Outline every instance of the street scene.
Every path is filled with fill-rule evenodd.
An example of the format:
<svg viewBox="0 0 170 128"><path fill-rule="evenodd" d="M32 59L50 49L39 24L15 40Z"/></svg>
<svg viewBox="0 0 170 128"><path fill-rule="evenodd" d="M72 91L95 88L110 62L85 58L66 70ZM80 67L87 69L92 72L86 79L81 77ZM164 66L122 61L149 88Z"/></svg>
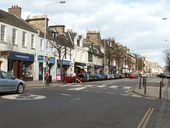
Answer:
<svg viewBox="0 0 170 128"><path fill-rule="evenodd" d="M169 115L169 105L165 105L162 107L164 97L162 94L162 99L159 99L159 95L159 91L152 92L149 88L150 87L155 90L161 78L149 77L147 84L147 93L148 95L144 95L143 86L141 88L142 94L140 94L139 83L139 79L117 79L105 81L99 81L89 82L81 84L78 83L74 84L64 84L60 83L56 84L52 84L47 87L42 84L37 85L39 86L32 85L36 83L29 83L27 88L23 94L1 94L0 105L1 120L0 125L4 128L9 128L11 127L16 128L20 127L29 128L35 128L39 127L44 128L54 128L58 127L71 128L91 128L95 127L100 128L113 128L111 127L120 128L140 128L144 127L149 128L169 126L165 121L160 119L160 114L162 118L163 117ZM150 93L158 92L155 96ZM163 109L163 114L160 110ZM143 123L144 118L146 120ZM151 112L147 111L151 110Z"/></svg>
<svg viewBox="0 0 170 128"><path fill-rule="evenodd" d="M169 20L170 14L169 1L165 0L152 0L148 1L144 0L137 1L131 0L81 0L26 0L22 1L18 0L1 0L0 9L0 116L0 128L170 128L170 88L170 52L169 43L170 24Z"/></svg>

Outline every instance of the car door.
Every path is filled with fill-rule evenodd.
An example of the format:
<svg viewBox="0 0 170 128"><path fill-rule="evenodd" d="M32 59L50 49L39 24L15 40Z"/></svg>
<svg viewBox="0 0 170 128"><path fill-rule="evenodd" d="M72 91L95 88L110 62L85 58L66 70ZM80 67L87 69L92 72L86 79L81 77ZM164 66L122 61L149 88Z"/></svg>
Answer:
<svg viewBox="0 0 170 128"><path fill-rule="evenodd" d="M4 80L4 84L1 86L3 86L3 90L6 91L15 91L16 90L17 82L18 81L14 80L12 76L6 72L2 72L4 71L1 72L4 79L2 80Z"/></svg>
<svg viewBox="0 0 170 128"><path fill-rule="evenodd" d="M11 74L7 73L8 83L8 87L9 91L16 91L17 89L18 82Z"/></svg>
<svg viewBox="0 0 170 128"><path fill-rule="evenodd" d="M8 84L8 81L6 73L2 71L0 71L0 92L4 92L8 90L7 88Z"/></svg>

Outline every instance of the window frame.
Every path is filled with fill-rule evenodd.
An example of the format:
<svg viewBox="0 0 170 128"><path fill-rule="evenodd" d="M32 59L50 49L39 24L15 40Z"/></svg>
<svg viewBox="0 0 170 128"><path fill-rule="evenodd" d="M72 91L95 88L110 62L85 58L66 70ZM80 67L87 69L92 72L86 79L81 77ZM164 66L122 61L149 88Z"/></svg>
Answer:
<svg viewBox="0 0 170 128"><path fill-rule="evenodd" d="M23 30L22 37L22 46L25 47L26 47L26 34L28 34L24 31Z"/></svg>
<svg viewBox="0 0 170 128"><path fill-rule="evenodd" d="M6 40L6 26L5 25L1 25L1 42L3 42L3 44Z"/></svg>
<svg viewBox="0 0 170 128"><path fill-rule="evenodd" d="M12 33L12 44L15 45L16 45L17 33L17 29L13 28Z"/></svg>

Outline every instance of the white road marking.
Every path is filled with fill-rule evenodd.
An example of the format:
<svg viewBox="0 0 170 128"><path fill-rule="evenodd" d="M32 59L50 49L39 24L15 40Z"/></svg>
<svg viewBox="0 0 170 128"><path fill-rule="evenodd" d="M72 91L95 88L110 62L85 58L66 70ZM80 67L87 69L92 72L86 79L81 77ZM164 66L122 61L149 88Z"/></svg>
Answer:
<svg viewBox="0 0 170 128"><path fill-rule="evenodd" d="M106 85L105 84L101 85L97 86L97 87L102 88L106 87Z"/></svg>
<svg viewBox="0 0 170 128"><path fill-rule="evenodd" d="M83 86L83 87L71 88L66 90L76 90L77 91L82 90L87 88L87 86Z"/></svg>
<svg viewBox="0 0 170 128"><path fill-rule="evenodd" d="M131 87L123 87L123 89L131 89Z"/></svg>
<svg viewBox="0 0 170 128"><path fill-rule="evenodd" d="M15 100L37 100L44 99L47 97L45 96L40 95L26 94L13 94L11 95L6 95L1 97L1 98Z"/></svg>
<svg viewBox="0 0 170 128"><path fill-rule="evenodd" d="M115 88L118 88L118 86L116 86L112 85L114 86L110 86L108 87L113 89Z"/></svg>
<svg viewBox="0 0 170 128"><path fill-rule="evenodd" d="M72 95L64 93L63 93L59 95L66 96L72 96Z"/></svg>

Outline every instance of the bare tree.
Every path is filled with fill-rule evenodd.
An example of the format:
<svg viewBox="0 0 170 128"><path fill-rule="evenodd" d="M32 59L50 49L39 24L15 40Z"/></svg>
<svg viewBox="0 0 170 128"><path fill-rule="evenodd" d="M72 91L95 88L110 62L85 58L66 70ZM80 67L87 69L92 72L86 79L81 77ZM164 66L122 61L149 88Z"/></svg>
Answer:
<svg viewBox="0 0 170 128"><path fill-rule="evenodd" d="M52 33L54 41L50 42L55 49L56 55L58 58L58 62L60 66L60 70L61 78L62 82L64 80L64 76L63 61L64 57L66 57L67 52L71 52L68 50L67 49L67 48L71 48L74 47L69 44L72 44L71 37L68 35L67 35L64 33L61 34L56 32L53 32L53 35Z"/></svg>
<svg viewBox="0 0 170 128"><path fill-rule="evenodd" d="M127 50L125 49L126 48L121 45L117 44L116 47L114 57L116 61L118 67L118 71L122 73L123 67L124 62L125 64L126 54Z"/></svg>
<svg viewBox="0 0 170 128"><path fill-rule="evenodd" d="M104 45L103 43L105 50L105 54L104 63L108 66L109 72L110 74L112 72L111 68L113 60L114 60L114 58L116 50L115 47L116 49L115 44L115 40L113 39L105 39L107 40L103 40Z"/></svg>
<svg viewBox="0 0 170 128"><path fill-rule="evenodd" d="M132 59L130 55L126 55L128 56L125 58L127 58L126 63L130 72L131 68L132 70Z"/></svg>
<svg viewBox="0 0 170 128"><path fill-rule="evenodd" d="M169 48L164 51L165 57L166 68L168 69L166 69L169 73L170 71L170 48Z"/></svg>

